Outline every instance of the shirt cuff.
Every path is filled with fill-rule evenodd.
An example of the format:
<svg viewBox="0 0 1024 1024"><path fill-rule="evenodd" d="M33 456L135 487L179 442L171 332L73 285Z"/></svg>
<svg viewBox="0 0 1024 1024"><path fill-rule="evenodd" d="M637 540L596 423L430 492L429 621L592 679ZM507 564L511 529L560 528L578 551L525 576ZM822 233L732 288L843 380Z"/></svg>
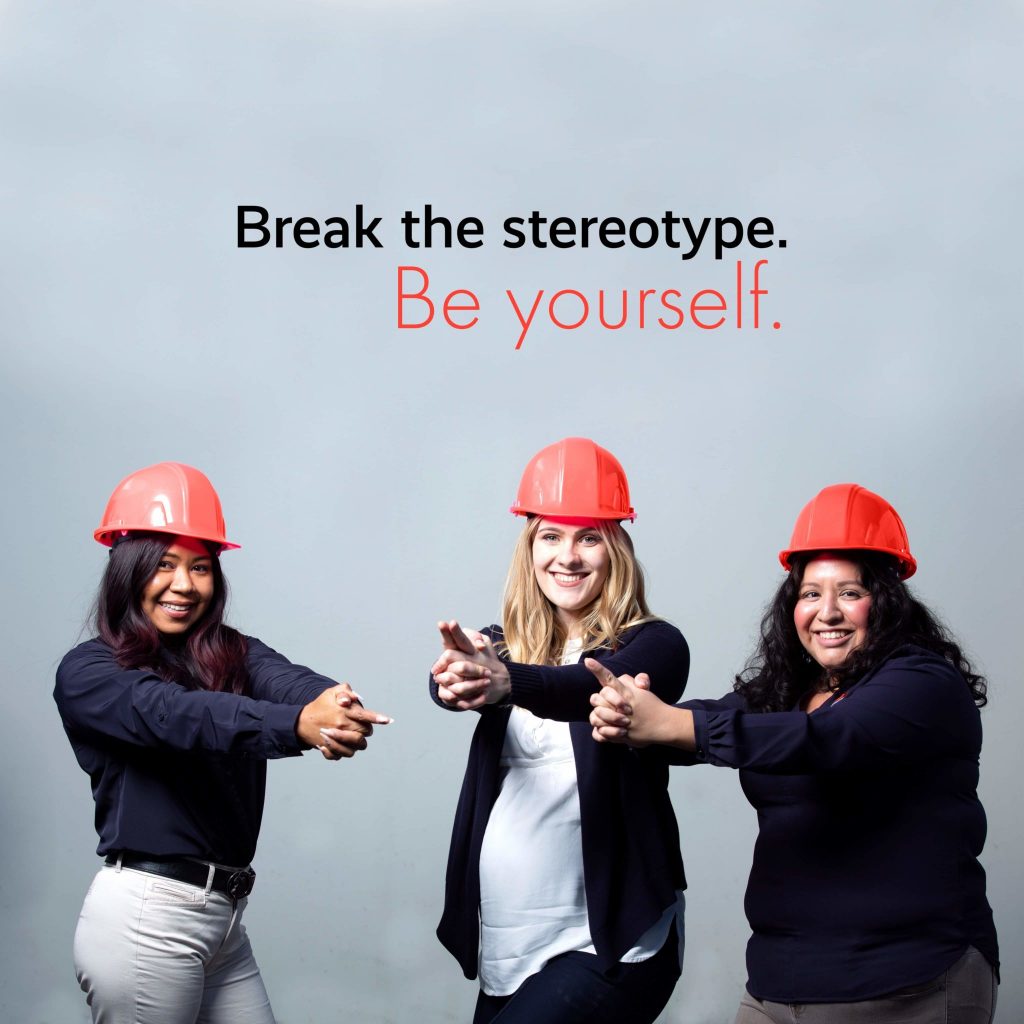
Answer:
<svg viewBox="0 0 1024 1024"><path fill-rule="evenodd" d="M303 706L293 705L272 704L266 710L263 717L263 737L265 748L265 756L269 759L297 754L307 747L299 739L296 732L296 725Z"/></svg>
<svg viewBox="0 0 1024 1024"><path fill-rule="evenodd" d="M537 701L542 695L543 689L542 674L538 666L510 662L506 664L510 679L510 689L508 697L503 703L514 704L528 709L536 705Z"/></svg>
<svg viewBox="0 0 1024 1024"><path fill-rule="evenodd" d="M703 710L692 710L695 744L694 757L700 762L708 762L708 712Z"/></svg>

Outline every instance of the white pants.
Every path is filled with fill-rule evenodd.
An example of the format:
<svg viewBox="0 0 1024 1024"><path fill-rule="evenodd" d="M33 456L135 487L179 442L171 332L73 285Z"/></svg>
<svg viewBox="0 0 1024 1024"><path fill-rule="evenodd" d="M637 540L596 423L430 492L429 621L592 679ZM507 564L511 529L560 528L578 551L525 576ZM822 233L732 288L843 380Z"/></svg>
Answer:
<svg viewBox="0 0 1024 1024"><path fill-rule="evenodd" d="M102 866L85 898L74 940L74 963L95 1024L275 1024L267 994L241 918L247 900L239 900L236 908L227 896L164 877L115 866Z"/></svg>

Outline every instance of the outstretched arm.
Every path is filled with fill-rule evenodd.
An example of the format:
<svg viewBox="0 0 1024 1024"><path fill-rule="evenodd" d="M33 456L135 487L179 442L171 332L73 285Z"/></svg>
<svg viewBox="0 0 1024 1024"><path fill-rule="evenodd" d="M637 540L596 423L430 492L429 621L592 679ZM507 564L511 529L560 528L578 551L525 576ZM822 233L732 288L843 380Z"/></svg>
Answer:
<svg viewBox="0 0 1024 1024"><path fill-rule="evenodd" d="M644 689L642 676L613 678L597 664L592 668L602 685L593 702L591 721L596 741L627 743L634 746L656 744L693 753L692 761L781 775L873 769L886 762L920 762L952 756L976 760L981 742L980 718L963 678L955 668L936 655L908 648L904 654L895 655L838 699L810 714L799 710L764 713L747 711L739 694L730 694L718 701L691 701L679 708L656 702Z"/></svg>
<svg viewBox="0 0 1024 1024"><path fill-rule="evenodd" d="M359 738L364 738L365 715L376 714L351 705L351 690L344 685L332 687L329 681L274 654L276 687L263 680L259 690L261 697L188 689L143 669L121 669L108 645L93 641L77 647L64 658L58 670L54 695L67 730L140 747L211 751L270 759L300 753L304 745L321 746L319 728L358 722ZM315 721L318 729L315 734L305 727Z"/></svg>
<svg viewBox="0 0 1024 1024"><path fill-rule="evenodd" d="M643 624L628 632L623 641L615 650L595 651L592 657L616 676L646 674L650 681L651 691L666 702L678 701L688 680L689 650L681 632L668 622L657 620ZM599 683L583 662L564 666L540 666L508 663L511 686L510 700L541 717L564 721L587 721L591 710L590 697L601 688Z"/></svg>

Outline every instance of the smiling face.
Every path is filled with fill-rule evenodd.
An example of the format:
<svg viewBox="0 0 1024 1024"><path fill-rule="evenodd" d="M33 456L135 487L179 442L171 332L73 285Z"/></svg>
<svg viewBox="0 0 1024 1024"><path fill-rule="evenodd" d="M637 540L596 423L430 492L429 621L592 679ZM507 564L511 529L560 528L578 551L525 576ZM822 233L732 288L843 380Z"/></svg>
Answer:
<svg viewBox="0 0 1024 1024"><path fill-rule="evenodd" d="M141 600L141 610L161 634L172 636L185 634L203 618L214 595L213 557L202 542L189 538L177 537L163 555L154 574L144 588Z"/></svg>
<svg viewBox="0 0 1024 1024"><path fill-rule="evenodd" d="M608 577L610 560L607 546L599 530L593 526L581 526L542 518L534 536L532 551L534 573L541 591L556 609L556 613L571 635L586 609L598 598Z"/></svg>
<svg viewBox="0 0 1024 1024"><path fill-rule="evenodd" d="M793 615L796 629L801 643L812 659L825 669L840 667L854 650L866 641L868 634L868 621L872 600L870 592L863 584L859 567L851 561L831 556L824 556L811 560L804 570Z"/></svg>

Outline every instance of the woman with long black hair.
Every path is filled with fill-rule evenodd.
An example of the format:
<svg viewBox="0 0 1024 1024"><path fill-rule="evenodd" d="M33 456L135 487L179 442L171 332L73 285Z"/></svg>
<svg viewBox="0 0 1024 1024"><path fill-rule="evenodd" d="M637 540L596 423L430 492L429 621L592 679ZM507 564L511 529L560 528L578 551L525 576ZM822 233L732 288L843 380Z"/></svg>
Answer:
<svg viewBox="0 0 1024 1024"><path fill-rule="evenodd" d="M74 939L75 970L96 1024L273 1024L274 1017L241 917L256 876L251 868L262 817L267 760L318 748L328 760L349 757L365 747L373 726L391 720L364 708L350 688L292 663L258 640L239 633L222 622L228 592L218 556L229 547L219 499L208 479L194 467L163 462L131 474L115 489L95 538L111 548L95 607L95 637L70 651L60 663L54 696L76 757L92 781L99 854L105 859L86 897Z"/></svg>
<svg viewBox="0 0 1024 1024"><path fill-rule="evenodd" d="M615 676L594 661L589 665L604 686L593 698L592 732L599 745L627 743L685 764L702 762L739 769L745 794L758 812L759 828L745 904L753 934L747 946L748 983L735 1024L749 1024L989 1024L994 1013L999 952L980 857L987 824L977 791L982 734L979 707L986 703L986 681L972 669L960 646L903 582L917 570L902 521L886 500L854 484L826 487L803 509L781 560L788 572L764 616L758 650L726 698L670 705L648 690L643 676Z"/></svg>

